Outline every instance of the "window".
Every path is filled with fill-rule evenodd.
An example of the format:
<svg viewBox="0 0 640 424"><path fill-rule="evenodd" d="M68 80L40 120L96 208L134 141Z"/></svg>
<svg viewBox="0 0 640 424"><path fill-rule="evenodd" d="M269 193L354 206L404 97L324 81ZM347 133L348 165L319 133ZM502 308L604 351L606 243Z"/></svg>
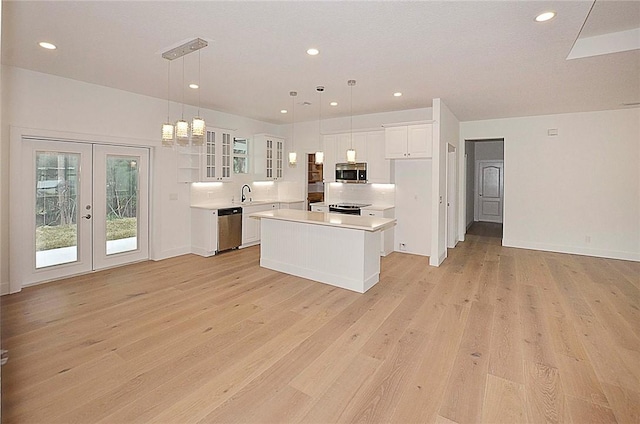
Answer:
<svg viewBox="0 0 640 424"><path fill-rule="evenodd" d="M249 174L249 143L248 139L244 138L233 138L233 166L235 174Z"/></svg>

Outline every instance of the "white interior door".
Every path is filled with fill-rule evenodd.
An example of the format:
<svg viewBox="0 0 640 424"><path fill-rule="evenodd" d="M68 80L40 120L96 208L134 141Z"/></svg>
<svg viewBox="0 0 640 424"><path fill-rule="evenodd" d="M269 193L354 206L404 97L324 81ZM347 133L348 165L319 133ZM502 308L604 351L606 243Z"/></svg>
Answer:
<svg viewBox="0 0 640 424"><path fill-rule="evenodd" d="M503 161L482 161L477 161L477 174L476 183L477 181L476 200L478 221L501 223L503 222L504 173L503 170Z"/></svg>
<svg viewBox="0 0 640 424"><path fill-rule="evenodd" d="M13 221L11 250L16 253L11 255L12 276L23 286L89 272L94 270L148 258L148 197L149 149L107 146L85 143L23 139L20 180L12 183L21 185L17 195L12 196L13 208L12 215L23 217Z"/></svg>

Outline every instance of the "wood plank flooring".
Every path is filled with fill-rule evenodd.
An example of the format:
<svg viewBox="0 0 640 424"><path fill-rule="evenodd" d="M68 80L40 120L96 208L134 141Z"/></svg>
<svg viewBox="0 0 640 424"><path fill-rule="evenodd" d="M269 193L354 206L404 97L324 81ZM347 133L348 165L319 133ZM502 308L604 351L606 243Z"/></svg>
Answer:
<svg viewBox="0 0 640 424"><path fill-rule="evenodd" d="M2 369L2 423L315 423L352 422L387 423L439 423L640 422L640 263L504 248L494 236L467 235L440 268L429 267L427 257L395 253L382 259L381 281L364 295L259 268L259 246L208 258L189 255L157 262L146 262L34 287L1 298L2 346L9 350L10 361Z"/></svg>

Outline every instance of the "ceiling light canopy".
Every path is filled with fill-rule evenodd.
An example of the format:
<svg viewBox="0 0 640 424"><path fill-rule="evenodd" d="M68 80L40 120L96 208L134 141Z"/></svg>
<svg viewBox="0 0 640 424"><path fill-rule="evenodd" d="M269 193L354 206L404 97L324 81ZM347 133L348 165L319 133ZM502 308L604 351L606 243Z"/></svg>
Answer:
<svg viewBox="0 0 640 424"><path fill-rule="evenodd" d="M399 92L396 92L392 95L395 97L401 97L403 93Z"/></svg>
<svg viewBox="0 0 640 424"><path fill-rule="evenodd" d="M198 89L199 87L199 85L195 83L191 83L190 85L189 83L189 88L194 89Z"/></svg>
<svg viewBox="0 0 640 424"><path fill-rule="evenodd" d="M284 109L280 110L281 115L282 114L285 114L289 112L285 109Z"/></svg>
<svg viewBox="0 0 640 424"><path fill-rule="evenodd" d="M319 50L315 48L310 48L307 50L307 54L313 56L317 55L319 54Z"/></svg>
<svg viewBox="0 0 640 424"><path fill-rule="evenodd" d="M331 106L337 106L338 104L338 103L334 101L335 102L331 102L330 105Z"/></svg>
<svg viewBox="0 0 640 424"><path fill-rule="evenodd" d="M39 42L39 46L46 49L50 50L54 50L58 47L57 46L53 44L48 42L42 41L43 42Z"/></svg>
<svg viewBox="0 0 640 424"><path fill-rule="evenodd" d="M547 11L549 12L544 12L535 17L535 21L538 22L543 22L548 21L552 19L556 16L556 13L552 11Z"/></svg>

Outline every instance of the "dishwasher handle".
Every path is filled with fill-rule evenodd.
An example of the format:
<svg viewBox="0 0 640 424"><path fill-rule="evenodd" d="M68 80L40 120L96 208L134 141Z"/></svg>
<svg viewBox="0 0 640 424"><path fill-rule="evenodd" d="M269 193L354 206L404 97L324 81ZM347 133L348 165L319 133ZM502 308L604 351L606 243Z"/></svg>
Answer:
<svg viewBox="0 0 640 424"><path fill-rule="evenodd" d="M219 209L218 211L218 215L221 216L226 216L231 215L242 214L242 208L240 207L232 207L234 208Z"/></svg>

